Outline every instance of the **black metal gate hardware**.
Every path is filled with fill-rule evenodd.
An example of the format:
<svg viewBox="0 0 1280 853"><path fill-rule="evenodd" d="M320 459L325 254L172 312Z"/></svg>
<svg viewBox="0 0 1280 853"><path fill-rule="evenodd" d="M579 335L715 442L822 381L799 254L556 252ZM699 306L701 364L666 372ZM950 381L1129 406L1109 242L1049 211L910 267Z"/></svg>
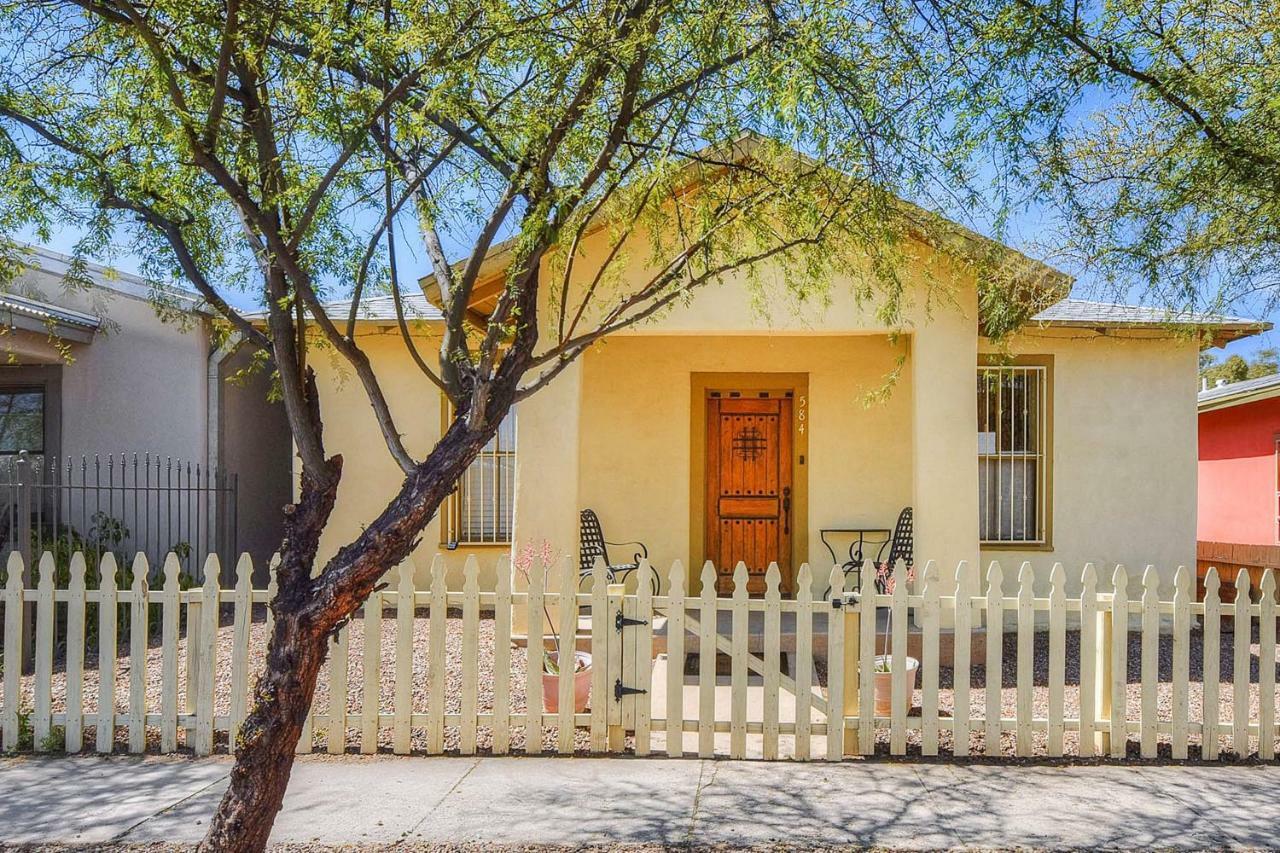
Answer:
<svg viewBox="0 0 1280 853"><path fill-rule="evenodd" d="M622 683L620 678L615 680L614 693L615 701L620 701L624 695L643 694L648 692L647 690L625 686Z"/></svg>
<svg viewBox="0 0 1280 853"><path fill-rule="evenodd" d="M650 624L645 620L639 620L630 618L624 616L620 609L615 616L615 628L620 633L624 627Z"/></svg>

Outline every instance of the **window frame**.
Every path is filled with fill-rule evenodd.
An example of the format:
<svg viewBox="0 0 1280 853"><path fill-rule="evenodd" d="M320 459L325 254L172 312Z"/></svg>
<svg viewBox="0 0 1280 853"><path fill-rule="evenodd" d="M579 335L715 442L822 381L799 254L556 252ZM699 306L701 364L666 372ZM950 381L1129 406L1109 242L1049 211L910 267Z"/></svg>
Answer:
<svg viewBox="0 0 1280 853"><path fill-rule="evenodd" d="M483 449L466 469L443 504L440 514L439 544L447 550L462 548L510 547L513 541L515 508L515 467L518 463L518 438L515 424L519 422L516 407L512 406L503 420L510 418L514 421L510 430L510 448L502 446L502 426L494 437L494 449ZM500 496L494 513L495 529L490 537L486 531L479 539L463 538L465 517L463 511L464 491L468 476L474 466L481 464L485 459L510 459L512 471L506 488L510 490L510 518L506 520L506 531L501 530L496 522L501 504ZM441 394L441 436L446 432L453 419L453 407L448 398ZM496 472L495 495L503 486L503 478ZM495 471L500 473L502 465L495 465Z"/></svg>
<svg viewBox="0 0 1280 853"><path fill-rule="evenodd" d="M41 391L44 397L42 438L43 450L39 453L27 452L29 456L45 459L58 458L61 453L61 424L62 412L61 389L61 365L15 365L0 367L0 392ZM11 459L17 457L21 451L0 451L0 458Z"/></svg>
<svg viewBox="0 0 1280 853"><path fill-rule="evenodd" d="M975 373L975 395L984 372L995 370L1033 370L1039 372L1041 390L1038 414L1041 422L1038 434L1041 449L1032 455L1025 451L1001 452L998 439L994 453L984 453L977 447L976 462L980 471L985 460L1034 458L1036 462L1037 496L1038 500L1035 539L989 539L982 536L982 516L988 504L979 484L979 547L984 550L1053 551L1054 383L1054 361L1051 355L1021 355L1010 358L997 355L981 355ZM982 424L979 420L978 426L980 437ZM975 396L975 409L978 402Z"/></svg>

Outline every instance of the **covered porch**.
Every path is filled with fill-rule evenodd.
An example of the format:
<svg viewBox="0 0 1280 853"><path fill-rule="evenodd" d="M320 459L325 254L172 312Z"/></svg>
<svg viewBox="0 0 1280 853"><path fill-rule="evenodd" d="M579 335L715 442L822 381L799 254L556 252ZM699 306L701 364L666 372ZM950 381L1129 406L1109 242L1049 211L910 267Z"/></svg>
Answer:
<svg viewBox="0 0 1280 853"><path fill-rule="evenodd" d="M764 593L764 573L771 561L779 564L783 595L795 596L799 566L809 562L824 594L831 565L846 562L851 546L861 539L864 558L875 559L905 506L915 509L914 554L918 560L976 560L978 504L974 386L977 335L944 334L930 325L926 333L631 334L593 348L540 395L527 401L519 416L515 546L549 544L559 554L579 554L579 511L593 509L609 542L641 541L652 563L666 567L678 560L687 568L689 593L698 595L703 562L715 564L719 594L729 595L732 570L740 560L748 567L752 596ZM630 562L639 548L622 546L610 553L616 562Z"/></svg>

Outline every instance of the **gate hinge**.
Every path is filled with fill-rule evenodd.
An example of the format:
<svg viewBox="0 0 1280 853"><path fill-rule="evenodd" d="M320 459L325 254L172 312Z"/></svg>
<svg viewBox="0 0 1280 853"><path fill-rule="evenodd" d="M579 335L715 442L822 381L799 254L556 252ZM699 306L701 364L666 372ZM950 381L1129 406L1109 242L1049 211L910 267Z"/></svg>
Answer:
<svg viewBox="0 0 1280 853"><path fill-rule="evenodd" d="M623 615L622 611L619 610L616 615L615 620L616 631L621 632L624 627L649 624L647 620L642 620L632 619Z"/></svg>
<svg viewBox="0 0 1280 853"><path fill-rule="evenodd" d="M614 693L615 701L620 701L624 695L643 694L647 693L647 690L632 687L624 686L620 678L615 680Z"/></svg>

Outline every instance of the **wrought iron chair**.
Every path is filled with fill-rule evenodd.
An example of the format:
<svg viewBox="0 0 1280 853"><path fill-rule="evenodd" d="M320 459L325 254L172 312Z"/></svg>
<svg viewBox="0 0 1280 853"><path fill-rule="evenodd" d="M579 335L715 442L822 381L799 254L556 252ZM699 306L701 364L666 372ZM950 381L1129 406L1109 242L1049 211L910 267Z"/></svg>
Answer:
<svg viewBox="0 0 1280 853"><path fill-rule="evenodd" d="M647 547L641 542L609 542L604 539L600 522L595 512L590 508L580 511L580 565L579 590L589 586L595 560L599 557L605 562L608 583L624 583L630 574L639 570L641 560L648 558ZM630 563L616 563L611 560L608 550L609 546L620 547L629 545L638 547ZM658 594L660 587L660 577L654 566L649 566L651 588L654 594Z"/></svg>
<svg viewBox="0 0 1280 853"><path fill-rule="evenodd" d="M913 563L913 507L905 507L900 512L894 527L891 538L882 544L872 565L877 574L875 584L878 592L882 593L886 592L886 584L879 574L879 570L886 565L892 565L901 559L909 568ZM846 589L861 590L861 573L865 560L854 559L851 552L851 559L842 566L847 580L852 573L855 579L852 586L846 583Z"/></svg>

